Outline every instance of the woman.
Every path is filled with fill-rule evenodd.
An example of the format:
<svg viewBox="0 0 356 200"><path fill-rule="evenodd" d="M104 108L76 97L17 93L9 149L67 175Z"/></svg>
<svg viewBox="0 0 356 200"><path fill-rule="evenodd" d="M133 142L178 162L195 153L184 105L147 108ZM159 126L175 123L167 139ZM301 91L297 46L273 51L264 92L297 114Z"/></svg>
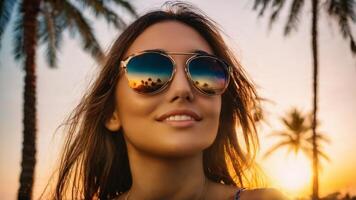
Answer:
<svg viewBox="0 0 356 200"><path fill-rule="evenodd" d="M252 173L254 153L258 146L255 126L254 111L260 107L254 87L246 77L240 65L224 42L215 24L205 15L188 4L180 3L172 3L164 10L150 12L133 22L119 37L113 45L98 77L68 121L68 134L59 170L59 174L53 199L90 199L147 200L170 199L174 200L191 199L219 199L223 200L242 199L269 199L280 197L274 190L242 190L257 179Z"/></svg>

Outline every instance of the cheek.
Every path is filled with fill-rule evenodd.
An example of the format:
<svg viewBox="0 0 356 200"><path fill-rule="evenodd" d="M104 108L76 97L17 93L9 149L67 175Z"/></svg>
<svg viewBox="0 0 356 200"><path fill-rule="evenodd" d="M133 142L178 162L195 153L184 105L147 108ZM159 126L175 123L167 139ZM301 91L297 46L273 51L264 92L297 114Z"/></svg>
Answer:
<svg viewBox="0 0 356 200"><path fill-rule="evenodd" d="M154 112L157 108L159 106L159 102L155 101L145 98L141 95L135 93L120 91L119 96L124 93L127 95L123 98L117 101L118 111L121 124L127 145L128 145L128 150L132 149L132 147L148 152L155 148L155 142L158 138L153 133L157 133L153 126L154 118Z"/></svg>
<svg viewBox="0 0 356 200"><path fill-rule="evenodd" d="M202 108L206 117L205 123L202 129L208 133L207 136L209 137L209 141L212 143L213 143L216 137L219 125L219 120L221 109L221 96L217 97L201 103L204 107Z"/></svg>
<svg viewBox="0 0 356 200"><path fill-rule="evenodd" d="M124 129L127 127L137 127L143 120L148 119L152 116L154 111L160 103L153 100L145 97L135 92L130 88L127 85L126 79L122 79L124 80L119 81L118 88L116 95L116 105L120 120L122 125Z"/></svg>
<svg viewBox="0 0 356 200"><path fill-rule="evenodd" d="M210 102L209 109L207 110L211 110L211 115L215 117L214 118L218 120L219 122L219 118L221 110L221 96L217 96L219 97L214 98L211 103Z"/></svg>

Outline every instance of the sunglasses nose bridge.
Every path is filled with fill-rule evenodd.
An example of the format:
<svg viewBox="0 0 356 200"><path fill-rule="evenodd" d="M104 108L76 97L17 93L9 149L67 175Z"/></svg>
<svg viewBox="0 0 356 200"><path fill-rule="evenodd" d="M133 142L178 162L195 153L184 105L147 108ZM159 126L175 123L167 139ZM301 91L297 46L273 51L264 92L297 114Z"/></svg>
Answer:
<svg viewBox="0 0 356 200"><path fill-rule="evenodd" d="M182 75L181 78L184 78L189 85L188 68L187 70L188 66L187 66L190 59L191 59L191 55L178 54L169 55L169 56L173 64L174 71L173 72L173 79L178 76Z"/></svg>
<svg viewBox="0 0 356 200"><path fill-rule="evenodd" d="M174 67L173 76L171 80L170 86L170 90L172 90L179 95L184 94L189 94L190 97L193 92L193 89L189 80L186 64L187 64L187 59L182 58L182 56L179 56L179 58L176 57L173 61L173 58L172 60Z"/></svg>

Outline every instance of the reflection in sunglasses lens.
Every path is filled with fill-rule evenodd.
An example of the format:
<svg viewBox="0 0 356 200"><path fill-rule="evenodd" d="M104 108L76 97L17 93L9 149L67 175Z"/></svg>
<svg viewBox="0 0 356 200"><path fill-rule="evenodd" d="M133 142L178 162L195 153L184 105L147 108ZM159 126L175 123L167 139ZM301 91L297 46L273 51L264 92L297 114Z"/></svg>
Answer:
<svg viewBox="0 0 356 200"><path fill-rule="evenodd" d="M129 86L136 91L140 93L151 93L155 92L163 87L169 80L173 72L173 64L169 58L158 53L144 53L131 59L127 65L127 73L129 81Z"/></svg>
<svg viewBox="0 0 356 200"><path fill-rule="evenodd" d="M192 59L189 64L189 70L191 77L194 82L195 87L204 92L211 95L216 94L220 94L224 89L227 82L228 73L227 72L227 68L225 64L217 59L212 57L203 56Z"/></svg>

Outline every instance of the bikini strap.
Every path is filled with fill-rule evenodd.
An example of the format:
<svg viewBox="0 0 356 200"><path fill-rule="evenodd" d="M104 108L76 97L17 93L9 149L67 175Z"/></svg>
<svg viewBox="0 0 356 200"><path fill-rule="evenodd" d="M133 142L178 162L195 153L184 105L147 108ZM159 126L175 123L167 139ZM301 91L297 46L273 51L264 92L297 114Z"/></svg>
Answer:
<svg viewBox="0 0 356 200"><path fill-rule="evenodd" d="M240 200L240 196L243 190L244 192L245 188L242 188L238 189L238 190L235 195L234 198L234 200Z"/></svg>

